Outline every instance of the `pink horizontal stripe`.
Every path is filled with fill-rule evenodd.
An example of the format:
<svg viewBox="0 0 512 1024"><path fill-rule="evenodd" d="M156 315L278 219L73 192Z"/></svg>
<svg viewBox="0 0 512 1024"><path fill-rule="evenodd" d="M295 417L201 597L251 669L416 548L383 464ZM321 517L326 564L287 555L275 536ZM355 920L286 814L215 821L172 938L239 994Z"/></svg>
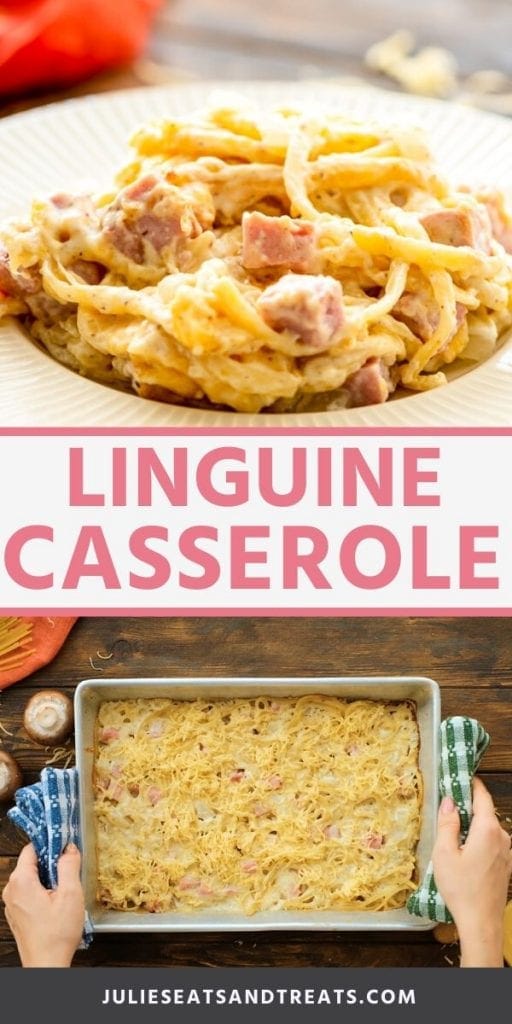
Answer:
<svg viewBox="0 0 512 1024"><path fill-rule="evenodd" d="M228 435L245 437L256 436L318 436L327 437L422 436L512 437L512 428L491 427L332 427L227 427L126 427L122 428L100 427L44 427L40 428L24 427L8 427L0 428L0 437L67 436L74 437L81 436L92 437L99 436L152 437L199 436L215 437Z"/></svg>
<svg viewBox="0 0 512 1024"><path fill-rule="evenodd" d="M263 608L259 607L251 608L180 608L159 607L139 608L122 607L105 609L91 608L77 608L66 606L49 608L0 608L0 615L9 615L43 617L59 616L118 617L230 617L234 618L257 617L405 617L512 617L512 608L474 608L456 607L408 608L404 607L388 608L354 608L350 607L330 608Z"/></svg>

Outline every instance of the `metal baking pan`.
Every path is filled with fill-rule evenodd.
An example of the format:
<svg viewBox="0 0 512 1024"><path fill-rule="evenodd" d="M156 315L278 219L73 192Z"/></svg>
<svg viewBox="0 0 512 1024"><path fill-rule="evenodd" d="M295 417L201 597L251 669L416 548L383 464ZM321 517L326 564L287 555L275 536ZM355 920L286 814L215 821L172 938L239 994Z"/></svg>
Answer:
<svg viewBox="0 0 512 1024"><path fill-rule="evenodd" d="M96 897L96 862L93 781L94 727L98 706L106 700L165 697L175 700L247 698L269 695L284 697L308 694L325 694L346 699L411 700L416 704L420 736L420 766L424 781L424 796L421 832L417 855L418 871L421 878L429 860L435 836L438 799L438 741L440 717L440 697L438 684L431 679L417 677L319 678L190 678L106 680L85 680L76 688L75 701L77 763L80 781L80 799L83 836L84 881L86 906L96 932L180 932L290 930L341 930L345 931L378 930L426 930L434 925L409 915L406 909L377 912L288 912L282 911L258 913L250 916L210 910L187 914L169 912L160 914L106 910L98 904Z"/></svg>

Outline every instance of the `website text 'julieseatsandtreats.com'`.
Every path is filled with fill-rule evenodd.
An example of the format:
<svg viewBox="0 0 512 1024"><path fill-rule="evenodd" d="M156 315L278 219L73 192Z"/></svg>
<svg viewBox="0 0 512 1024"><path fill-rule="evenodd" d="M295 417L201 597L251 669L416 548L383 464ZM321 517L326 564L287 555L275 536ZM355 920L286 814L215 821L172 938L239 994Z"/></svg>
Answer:
<svg viewBox="0 0 512 1024"><path fill-rule="evenodd" d="M359 992L355 989L323 988L318 991L312 988L264 988L234 989L213 988L201 989L193 988L189 990L164 988L160 989L111 989L105 988L102 1005L157 1005L180 1006L184 1005L251 1006L255 1005L302 1006L349 1006L365 1004L372 1005L415 1005L415 993L413 988L396 990L388 988L379 989L375 988Z"/></svg>
<svg viewBox="0 0 512 1024"><path fill-rule="evenodd" d="M178 1014L183 1020L277 1011L303 1018L352 1010L362 1019L425 1020L442 1002L477 1020L507 996L512 958L512 485L512 262L510 9L505 0L430 2L428 19L417 4L321 0L312 8L269 2L183 0L37 1L6 5L0 16L0 422L0 953L3 999L23 1016L51 1003L58 1018L71 995L76 1018Z"/></svg>

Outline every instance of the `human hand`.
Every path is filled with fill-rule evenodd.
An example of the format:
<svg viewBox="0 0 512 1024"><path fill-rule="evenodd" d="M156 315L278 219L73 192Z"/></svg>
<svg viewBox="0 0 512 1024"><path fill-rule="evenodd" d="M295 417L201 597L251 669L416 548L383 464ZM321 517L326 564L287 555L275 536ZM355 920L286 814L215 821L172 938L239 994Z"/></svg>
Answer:
<svg viewBox="0 0 512 1024"><path fill-rule="evenodd" d="M433 865L436 884L457 925L461 946L461 967L490 967L503 966L503 918L512 866L511 839L498 822L491 796L480 779L475 778L473 784L473 816L465 845L460 847L460 821L458 811L451 797L445 797L441 803L438 818L438 833L433 852Z"/></svg>
<svg viewBox="0 0 512 1024"><path fill-rule="evenodd" d="M58 888L52 891L45 889L39 879L36 853L31 843L21 851L17 864L2 893L7 921L15 938L23 967L69 967L82 935L84 920L84 900L80 877L81 856L76 846L69 844L58 862Z"/></svg>

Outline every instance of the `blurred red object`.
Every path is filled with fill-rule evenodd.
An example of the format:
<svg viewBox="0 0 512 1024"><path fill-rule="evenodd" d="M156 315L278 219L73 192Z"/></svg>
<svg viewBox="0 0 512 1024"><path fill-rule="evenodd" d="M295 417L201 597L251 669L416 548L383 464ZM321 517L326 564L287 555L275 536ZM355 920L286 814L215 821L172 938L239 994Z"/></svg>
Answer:
<svg viewBox="0 0 512 1024"><path fill-rule="evenodd" d="M88 77L105 68L129 62L140 53L145 44L153 15L162 4L162 0L4 0L0 5L0 93L6 94L19 93L35 87L66 84Z"/></svg>

